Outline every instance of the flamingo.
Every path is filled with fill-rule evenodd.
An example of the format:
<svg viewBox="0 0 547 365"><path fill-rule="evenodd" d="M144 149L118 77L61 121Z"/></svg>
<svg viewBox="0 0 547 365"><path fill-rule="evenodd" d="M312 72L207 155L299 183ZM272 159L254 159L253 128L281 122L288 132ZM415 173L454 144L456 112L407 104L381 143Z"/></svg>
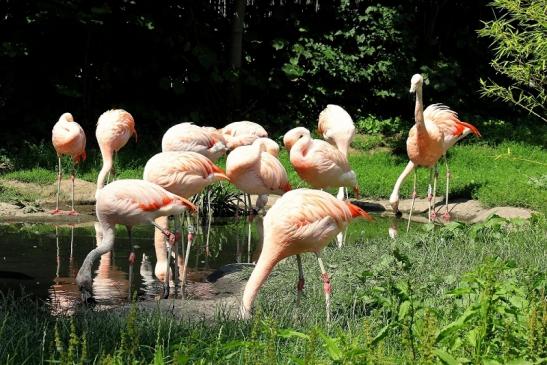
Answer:
<svg viewBox="0 0 547 365"><path fill-rule="evenodd" d="M263 208L267 199L267 194L274 194L281 195L291 189L288 179L286 170L276 157L267 152L268 144L265 139L260 138L255 140L251 146L239 146L229 154L226 161L226 172L232 183L239 189L245 193L250 194L266 195L266 199L262 198L257 199L257 210Z"/></svg>
<svg viewBox="0 0 547 365"><path fill-rule="evenodd" d="M205 128L189 123L180 123L169 128L164 135L162 139L162 152L173 151L191 151L199 153L210 159L212 162L216 162L226 151L225 143L221 135L213 128Z"/></svg>
<svg viewBox="0 0 547 365"><path fill-rule="evenodd" d="M113 248L115 235L115 224L122 224L126 226L131 247L131 230L133 225L148 223L155 225L163 234L169 238L169 244L173 244L175 240L175 235L163 227L156 226L154 221L157 217L178 214L188 210L192 212L196 211L197 207L186 199L173 194L156 184L144 180L129 179L114 181L97 192L96 214L101 227L102 243L86 255L76 278L84 302L89 302L93 300L91 269L93 264L96 259ZM130 260L131 266L135 259L135 254L131 251Z"/></svg>
<svg viewBox="0 0 547 365"><path fill-rule="evenodd" d="M144 169L143 179L157 184L172 193L184 198L188 198L199 193L207 186L217 181L225 180L229 181L228 177L222 170L206 157L196 152L186 151L170 151L159 153L152 157L147 163ZM169 266L170 252L166 253L164 242L161 232L157 231L154 239L157 261L155 268L155 274L164 284L164 296L167 296L169 292ZM186 262L184 266L181 282L184 284L188 256L191 244L191 240L189 240L185 258ZM167 227L167 217L163 216L156 218L155 222L158 226ZM190 233L189 237L193 238Z"/></svg>
<svg viewBox="0 0 547 365"><path fill-rule="evenodd" d="M318 120L318 131L326 141L335 146L342 152L347 160L349 147L355 135L355 126L351 117L348 112L338 105L330 104L320 113ZM343 199L346 194L344 187L340 187L337 196L339 199Z"/></svg>
<svg viewBox="0 0 547 365"><path fill-rule="evenodd" d="M51 211L50 214L55 214L64 213L59 208L60 185L62 176L62 169L61 156L66 155L70 156L73 162L71 175L72 187L72 199L71 210L67 213L70 215L78 215L74 208L74 191L75 169L75 165L81 161L86 159L85 144L86 146L86 136L81 126L74 121L72 114L68 113L63 113L52 129L52 142L57 154L58 160L58 173L57 182L56 205L56 209Z"/></svg>
<svg viewBox="0 0 547 365"><path fill-rule="evenodd" d="M431 183L428 190L429 210L429 219L435 218L435 212L431 210L435 200L437 178L438 174L436 164L440 158L444 157L446 168L446 182L445 211L443 216L446 221L450 219L448 208L449 181L450 173L446 157L446 151L458 141L471 133L480 138L480 133L476 127L468 123L459 120L456 113L442 104L431 104L423 111L423 101L422 92L423 78L419 73L412 76L410 92L416 94L415 115L415 125L410 129L407 141L407 153L410 160L396 182L389 200L394 212L398 214L399 193L400 187L407 176L414 170L414 180L412 198L412 203L407 226L407 232L410 226L410 220L416 197L416 167L422 166L431 169L431 173L434 175L433 196L431 194Z"/></svg>
<svg viewBox="0 0 547 365"><path fill-rule="evenodd" d="M97 182L96 199L100 189L104 186L104 182L107 176L113 169L113 157L115 160L115 155L128 141L132 135L137 141L137 133L135 129L135 124L132 115L123 109L113 109L105 112L98 119L96 131L96 135L103 161L103 165L98 176Z"/></svg>
<svg viewBox="0 0 547 365"><path fill-rule="evenodd" d="M303 127L297 127L287 132L284 136L284 144L290 152L290 159L291 163L300 177L307 182L314 188L345 187L352 187L355 195L359 197L359 189L355 172L351 169L347 159L342 152L325 141L316 139L312 139L309 130Z"/></svg>
<svg viewBox="0 0 547 365"><path fill-rule="evenodd" d="M269 209L264 218L264 240L261 254L244 290L240 312L241 318L249 318L252 304L259 290L277 263L288 256L296 255L299 273L299 278L297 286L297 304L304 286L304 277L301 263L300 254L307 252L314 252L318 260L325 294L327 321L330 321L330 298L331 288L329 276L325 269L320 253L323 247L341 231L345 228L352 219L359 216L371 220L372 218L363 210L347 201L342 201L325 192L311 189L297 189L286 193Z"/></svg>
<svg viewBox="0 0 547 365"><path fill-rule="evenodd" d="M222 127L221 131L227 143L227 148L232 150L239 146L249 145L253 143L255 139L262 137L268 137L267 131L260 125L256 123L248 121L239 121L228 124L223 129Z"/></svg>

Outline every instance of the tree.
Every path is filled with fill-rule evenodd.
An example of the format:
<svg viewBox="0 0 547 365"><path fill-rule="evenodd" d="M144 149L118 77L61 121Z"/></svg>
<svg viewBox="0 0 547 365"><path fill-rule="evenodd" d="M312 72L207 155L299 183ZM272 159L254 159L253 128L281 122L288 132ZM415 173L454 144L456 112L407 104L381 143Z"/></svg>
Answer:
<svg viewBox="0 0 547 365"><path fill-rule="evenodd" d="M478 31L479 36L493 38L492 46L495 52L495 57L490 63L496 72L506 79L505 83L481 79L481 89L482 95L502 100L517 105L547 123L547 96L546 92L547 80L547 0L495 0L490 4L500 11L501 16L494 20L483 23L485 27Z"/></svg>

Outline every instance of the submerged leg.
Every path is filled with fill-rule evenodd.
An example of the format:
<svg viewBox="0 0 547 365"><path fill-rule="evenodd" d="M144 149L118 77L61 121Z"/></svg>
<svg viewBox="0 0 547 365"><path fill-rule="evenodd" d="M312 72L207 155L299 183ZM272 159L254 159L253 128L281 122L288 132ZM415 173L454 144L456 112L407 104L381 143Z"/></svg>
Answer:
<svg viewBox="0 0 547 365"><path fill-rule="evenodd" d="M128 295L128 300L131 301L132 297L132 286L134 274L134 265L136 258L132 241L132 234L131 227L126 225L129 242L130 252L128 260L129 262L129 274Z"/></svg>
<svg viewBox="0 0 547 365"><path fill-rule="evenodd" d="M407 232L409 231L412 213L414 208L416 196L417 195L416 190L417 171L415 169L414 174L414 181L413 186L412 201L411 208L409 214L407 226Z"/></svg>
<svg viewBox="0 0 547 365"><path fill-rule="evenodd" d="M167 261L165 278L163 298L168 298L169 294L169 284L170 280L169 276L171 255L172 253L172 247L176 240L176 235L171 232L166 228L163 228L153 221L150 222L166 236L168 241L167 245L168 249L167 256Z"/></svg>
<svg viewBox="0 0 547 365"><path fill-rule="evenodd" d="M330 279L328 274L325 269L322 259L319 253L316 253L316 257L317 257L321 272L321 278L323 282L323 287L325 295L326 311L326 321L330 323L330 302L331 288Z"/></svg>
<svg viewBox="0 0 547 365"><path fill-rule="evenodd" d="M186 278L187 268L191 246L193 241L193 237L194 231L193 227L189 224L188 225L187 246L186 248L184 264L183 270L181 276L181 293L184 298L184 287Z"/></svg>
<svg viewBox="0 0 547 365"><path fill-rule="evenodd" d="M304 288L304 277L302 265L301 260L301 256L296 254L296 258L299 272L299 278L297 284L297 294L296 305L299 306L300 304L302 292Z"/></svg>
<svg viewBox="0 0 547 365"><path fill-rule="evenodd" d="M61 158L62 157L58 156L58 165L57 184L56 203L56 209L50 211L50 214L58 214L60 213L59 206L60 184L61 184L62 171Z"/></svg>
<svg viewBox="0 0 547 365"><path fill-rule="evenodd" d="M446 221L450 221L450 216L448 208L449 185L450 175L449 167L447 161L446 155L444 155L445 164L446 168L446 188L445 207L445 214L444 212L443 217Z"/></svg>

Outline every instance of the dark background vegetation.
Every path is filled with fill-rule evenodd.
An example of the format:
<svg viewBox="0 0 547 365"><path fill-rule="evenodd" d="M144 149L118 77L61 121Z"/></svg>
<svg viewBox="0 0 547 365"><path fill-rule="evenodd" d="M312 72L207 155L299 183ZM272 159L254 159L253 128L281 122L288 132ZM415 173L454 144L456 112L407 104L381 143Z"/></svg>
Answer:
<svg viewBox="0 0 547 365"><path fill-rule="evenodd" d="M412 124L412 102L407 93L411 74L422 72L428 80L424 92L426 103L443 102L459 112L465 120L472 120L475 116L513 118L508 106L479 98L479 77L491 77L489 40L476 37L482 21L492 19L494 12L485 1L410 0L406 1L320 1L169 0L165 1L123 0L92 1L80 0L39 1L5 0L0 19L0 119L3 125L0 135L0 148L17 148L23 139L32 143L49 142L52 126L63 112L70 111L88 134L88 146L95 146L94 130L97 117L108 108L125 108L133 114L141 137L156 147L168 126L185 121L220 127L232 121L248 119L261 123L275 135L297 124L314 126L319 112L328 103L336 103L345 107L357 122L371 115L381 118L403 117L405 131ZM234 13L245 14L242 47L238 47L238 23Z"/></svg>

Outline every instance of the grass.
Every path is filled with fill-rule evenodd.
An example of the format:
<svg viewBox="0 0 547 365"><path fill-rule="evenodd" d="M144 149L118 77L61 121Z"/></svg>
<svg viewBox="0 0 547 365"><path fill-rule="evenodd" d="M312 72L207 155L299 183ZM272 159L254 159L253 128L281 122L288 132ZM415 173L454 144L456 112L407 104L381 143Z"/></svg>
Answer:
<svg viewBox="0 0 547 365"><path fill-rule="evenodd" d="M495 364L512 362L526 364L542 363L546 357L547 304L545 300L545 268L547 264L544 220L509 221L494 217L484 224L469 226L457 223L433 231L431 225L394 240L364 236L360 240L341 249L327 247L323 256L333 284L333 323L325 324L323 295L318 266L312 254L303 256L306 285L300 308L295 306L296 265L293 257L278 265L260 292L252 321L243 322L226 318L220 308L216 318L207 320L182 320L156 312L141 312L135 307L125 312L97 312L83 308L73 317L52 317L44 306L27 297L19 298L4 296L0 298L0 364L42 363L117 364L127 363L150 364L222 363L227 364L319 364L486 363Z"/></svg>

